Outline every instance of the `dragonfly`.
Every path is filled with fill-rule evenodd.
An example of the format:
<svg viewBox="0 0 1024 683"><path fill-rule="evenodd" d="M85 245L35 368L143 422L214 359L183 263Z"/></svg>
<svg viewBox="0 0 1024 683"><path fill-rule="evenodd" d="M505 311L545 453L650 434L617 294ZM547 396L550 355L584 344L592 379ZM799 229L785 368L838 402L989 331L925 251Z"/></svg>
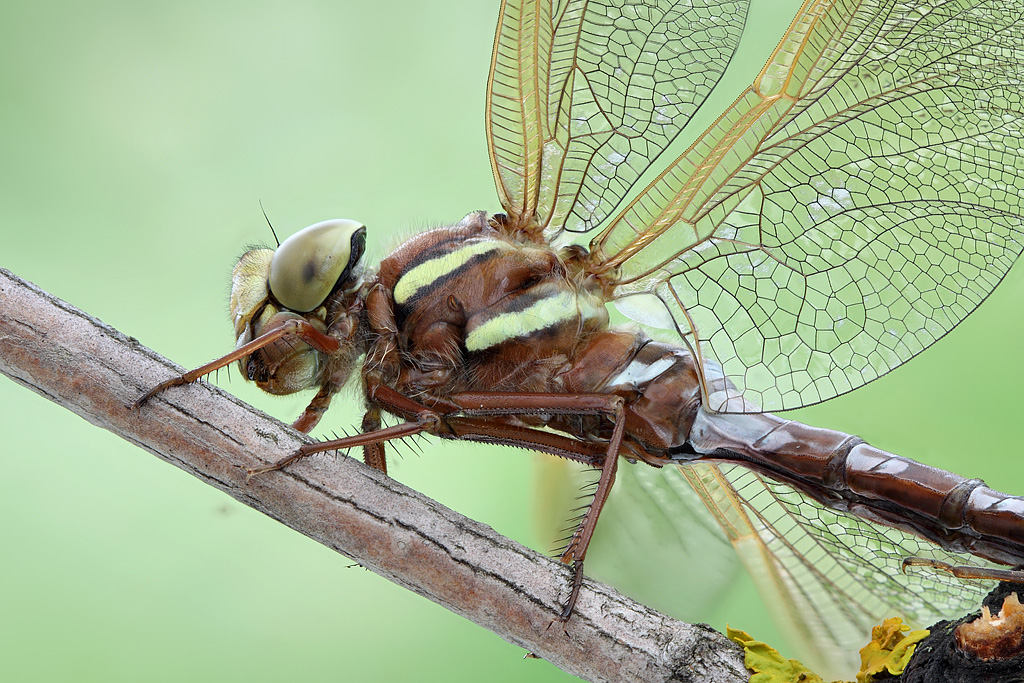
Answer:
<svg viewBox="0 0 1024 683"><path fill-rule="evenodd" d="M154 387L142 400L231 363L273 394L316 386L319 391L293 426L309 432L358 366L368 404L361 435L311 445L266 469L277 469L317 451L363 446L368 464L386 471L385 441L417 434L525 446L581 462L601 471L596 491L561 555L576 577L562 618L569 618L590 539L619 470L618 455L679 474L808 642L843 648L893 609L921 623L973 607L984 588L951 583L946 577L900 572L901 560L914 555L962 565L965 554L990 563L1021 563L1024 500L878 450L850 435L797 423L774 415L845 394L893 370L945 335L981 303L1007 272L1024 245L1021 216L1020 83L1024 29L1013 4L806 2L761 74L702 136L671 162L660 158L709 96L733 55L747 4L736 0L697 8L681 3L502 3L487 89L486 130L502 213L471 212L461 223L416 235L372 269L364 264L365 227L355 221L331 220L300 231L273 250L251 250L236 265L231 299L238 344L234 353ZM608 326L607 303L652 332ZM383 413L400 421L383 427Z"/></svg>

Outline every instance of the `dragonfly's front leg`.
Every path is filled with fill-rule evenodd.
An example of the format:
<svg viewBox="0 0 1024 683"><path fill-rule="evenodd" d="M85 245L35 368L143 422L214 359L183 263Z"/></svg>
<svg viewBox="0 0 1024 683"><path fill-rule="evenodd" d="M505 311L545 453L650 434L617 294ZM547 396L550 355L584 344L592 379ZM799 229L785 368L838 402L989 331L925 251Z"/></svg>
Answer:
<svg viewBox="0 0 1024 683"><path fill-rule="evenodd" d="M330 355L337 353L342 342L337 338L323 333L306 320L300 319L292 319L217 359L190 371L163 381L148 391L131 406L133 410L138 410L152 398L167 389L192 383L211 373L232 363L245 358L251 354L280 340L288 338L297 340L307 344L323 354ZM338 389L326 382L301 415L291 426L306 433L314 427L329 404L332 396Z"/></svg>

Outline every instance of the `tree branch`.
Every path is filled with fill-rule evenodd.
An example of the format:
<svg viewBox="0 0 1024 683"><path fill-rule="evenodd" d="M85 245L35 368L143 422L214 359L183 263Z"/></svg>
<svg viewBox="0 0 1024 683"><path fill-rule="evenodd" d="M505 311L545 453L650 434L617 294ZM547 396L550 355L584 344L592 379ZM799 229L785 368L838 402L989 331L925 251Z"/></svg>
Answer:
<svg viewBox="0 0 1024 683"><path fill-rule="evenodd" d="M331 461L310 459L245 483L245 469L274 462L308 440L299 433L215 387L205 383L168 390L137 412L127 407L146 390L181 369L139 343L0 268L0 371L27 387L275 519L394 581L489 629L568 672L592 681L679 681L737 683L749 679L738 648L710 627L679 622L626 598L609 587L586 580L567 629L551 623L567 594L570 574L568 568L454 512L349 457Z"/></svg>

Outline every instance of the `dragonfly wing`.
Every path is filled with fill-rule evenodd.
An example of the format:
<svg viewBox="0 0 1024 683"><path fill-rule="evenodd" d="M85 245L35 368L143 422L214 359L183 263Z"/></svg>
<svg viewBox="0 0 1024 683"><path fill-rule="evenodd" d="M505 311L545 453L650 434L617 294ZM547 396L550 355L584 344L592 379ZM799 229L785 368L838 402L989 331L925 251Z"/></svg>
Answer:
<svg viewBox="0 0 1024 683"><path fill-rule="evenodd" d="M705 621L710 610L739 577L741 570L736 554L723 537L716 521L690 486L679 476L667 476L665 471L641 465L629 466L623 463L618 470L614 487L604 509L587 557L587 573L624 590L636 599L688 621ZM683 585L686 590L677 590L668 587Z"/></svg>
<svg viewBox="0 0 1024 683"><path fill-rule="evenodd" d="M819 668L840 662L848 669L839 673L848 675L859 663L857 651L870 640L871 628L885 618L898 615L914 626L927 626L948 616L975 611L993 584L985 581L963 582L928 571L901 572L902 559L913 556L930 558L954 564L980 564L978 558L948 552L926 541L894 529L876 525L854 515L826 508L795 490L742 467L700 463L677 468L715 517L768 603L773 607L778 627L799 648L801 658Z"/></svg>
<svg viewBox="0 0 1024 683"><path fill-rule="evenodd" d="M608 217L655 158L670 143L715 87L737 46L744 24L749 0L658 1L640 5L624 0L504 0L501 7L488 83L486 123L490 157L501 204L516 227L533 229L534 239L551 241L564 230L575 232L590 230Z"/></svg>
<svg viewBox="0 0 1024 683"><path fill-rule="evenodd" d="M1001 280L1024 246L1021 198L1024 191L1024 21L1022 0L824 1L807 3L757 80L707 132L611 221L592 243L592 270L614 280L618 297L641 295L664 309L661 316L698 352L709 352L749 402L710 406L716 410L791 409L830 399L877 378L927 348L975 309Z"/></svg>

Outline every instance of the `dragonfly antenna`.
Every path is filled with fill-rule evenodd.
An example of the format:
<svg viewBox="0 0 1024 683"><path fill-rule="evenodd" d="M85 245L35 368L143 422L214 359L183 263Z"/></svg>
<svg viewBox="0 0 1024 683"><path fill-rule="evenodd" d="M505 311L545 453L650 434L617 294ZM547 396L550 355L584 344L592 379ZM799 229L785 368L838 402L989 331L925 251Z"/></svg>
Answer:
<svg viewBox="0 0 1024 683"><path fill-rule="evenodd" d="M280 247L280 242L266 212L261 200L259 200L259 204L262 212L267 223L270 228L275 240L276 245Z"/></svg>

